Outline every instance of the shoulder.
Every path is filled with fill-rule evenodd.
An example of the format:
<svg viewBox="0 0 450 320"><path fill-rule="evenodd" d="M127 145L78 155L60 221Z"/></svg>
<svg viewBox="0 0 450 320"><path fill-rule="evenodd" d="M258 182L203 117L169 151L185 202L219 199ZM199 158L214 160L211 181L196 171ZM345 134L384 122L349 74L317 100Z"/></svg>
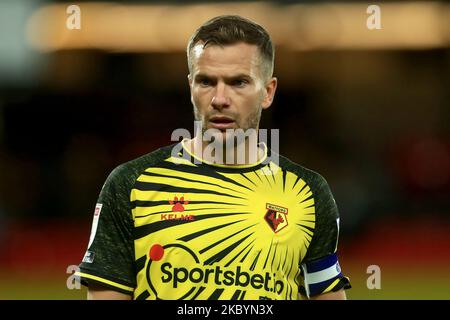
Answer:
<svg viewBox="0 0 450 320"><path fill-rule="evenodd" d="M114 168L109 175L105 183L106 184L110 183L124 185L131 187L142 172L149 167L156 166L171 156L172 148L177 144L173 144L168 146L162 147L154 151L131 160L127 162L121 164Z"/></svg>
<svg viewBox="0 0 450 320"><path fill-rule="evenodd" d="M277 155L279 160L279 166L284 170L290 172L294 174L307 183L313 190L320 191L324 191L328 192L329 190L328 182L326 180L321 174L315 171L305 167L281 155Z"/></svg>

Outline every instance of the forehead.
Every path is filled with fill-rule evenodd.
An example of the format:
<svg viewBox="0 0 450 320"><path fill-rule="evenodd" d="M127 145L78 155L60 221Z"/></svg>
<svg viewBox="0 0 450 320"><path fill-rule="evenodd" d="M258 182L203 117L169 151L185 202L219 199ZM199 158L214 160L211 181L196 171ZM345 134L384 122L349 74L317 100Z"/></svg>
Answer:
<svg viewBox="0 0 450 320"><path fill-rule="evenodd" d="M239 72L243 72L253 74L260 68L261 60L258 46L245 43L240 43L229 45L224 45L208 44L205 48L203 43L200 42L193 47L192 54L192 64L194 73L203 72L230 72L234 71Z"/></svg>

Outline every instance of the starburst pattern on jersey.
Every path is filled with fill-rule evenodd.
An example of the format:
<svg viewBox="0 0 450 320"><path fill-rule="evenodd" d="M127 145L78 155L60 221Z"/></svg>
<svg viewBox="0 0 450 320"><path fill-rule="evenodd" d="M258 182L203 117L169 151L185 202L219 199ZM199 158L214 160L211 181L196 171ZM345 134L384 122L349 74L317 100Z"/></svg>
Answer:
<svg viewBox="0 0 450 320"><path fill-rule="evenodd" d="M172 151L183 144L165 147L119 166L110 174L99 195L98 202L102 207L97 229L88 249L88 255L96 258L81 263L77 275L84 284L96 283L140 299L298 299L299 289L303 295L318 294L349 287L348 279L325 263L335 256L338 236L338 210L327 182L318 174L280 156L277 164L272 162L238 167L221 167L204 163L196 164L187 156L174 157ZM316 271L322 275L318 283Z"/></svg>
<svg viewBox="0 0 450 320"><path fill-rule="evenodd" d="M167 299L181 298L188 299L240 299L244 298L257 299L264 297L291 299L297 294L299 266L310 244L315 225L315 213L314 198L309 186L300 177L272 163L257 170L237 171L221 171L210 166L197 166L176 163L170 158L158 166L146 169L138 178L131 193L135 231L136 256L140 262L138 278L148 279L148 289L137 293L139 297ZM181 213L195 217L185 220L181 215L174 219L163 219L173 212L173 205L167 200L181 194L189 198L189 204ZM154 262L147 254L153 244L170 246L163 260ZM184 244L190 248L199 261L186 257L175 244ZM259 292L257 296L250 296L243 283L246 278L251 286ZM276 227L267 223L268 205L271 210ZM170 295L175 284L178 288L179 296ZM245 268L255 272L253 276L241 273ZM205 286L203 282L216 281L216 286ZM168 281L156 284L158 277ZM167 280L179 277L178 282ZM187 286L182 291L179 286Z"/></svg>

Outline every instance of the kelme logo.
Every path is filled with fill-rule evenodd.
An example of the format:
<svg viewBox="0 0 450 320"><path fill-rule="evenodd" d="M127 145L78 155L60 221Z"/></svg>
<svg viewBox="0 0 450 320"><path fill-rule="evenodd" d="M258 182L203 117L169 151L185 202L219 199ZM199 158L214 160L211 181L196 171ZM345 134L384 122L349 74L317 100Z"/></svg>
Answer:
<svg viewBox="0 0 450 320"><path fill-rule="evenodd" d="M183 196L179 198L176 195L173 200L169 200L169 203L174 206L172 206L172 212L184 212L185 208L183 207L189 203L190 202L186 200L185 201Z"/></svg>

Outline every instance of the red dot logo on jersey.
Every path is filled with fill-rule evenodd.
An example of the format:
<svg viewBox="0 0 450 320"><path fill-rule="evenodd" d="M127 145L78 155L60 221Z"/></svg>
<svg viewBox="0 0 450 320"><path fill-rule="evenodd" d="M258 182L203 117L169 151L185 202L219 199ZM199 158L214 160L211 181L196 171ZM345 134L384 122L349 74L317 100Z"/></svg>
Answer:
<svg viewBox="0 0 450 320"><path fill-rule="evenodd" d="M186 205L190 202L186 200L184 200L184 197L177 198L179 197L175 196L173 200L169 200L169 202L172 206L173 204L172 211L173 212L184 212L184 209L185 211L184 205Z"/></svg>
<svg viewBox="0 0 450 320"><path fill-rule="evenodd" d="M164 248L159 244L154 244L151 248L149 254L150 259L154 261L158 261L161 260L164 255Z"/></svg>

